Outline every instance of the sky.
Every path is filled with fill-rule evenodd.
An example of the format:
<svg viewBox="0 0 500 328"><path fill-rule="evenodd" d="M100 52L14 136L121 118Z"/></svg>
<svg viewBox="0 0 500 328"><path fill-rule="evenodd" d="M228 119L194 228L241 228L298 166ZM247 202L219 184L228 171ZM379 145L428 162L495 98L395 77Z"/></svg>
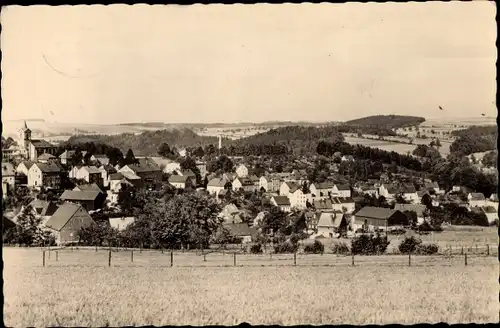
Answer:
<svg viewBox="0 0 500 328"><path fill-rule="evenodd" d="M341 121L370 115L387 114L413 115L431 118L496 116L496 8L494 2L466 2L306 4L208 5L177 6L121 5L3 7L1 14L2 79L3 121L42 118L52 122L102 124L148 121L174 123L292 121Z"/></svg>

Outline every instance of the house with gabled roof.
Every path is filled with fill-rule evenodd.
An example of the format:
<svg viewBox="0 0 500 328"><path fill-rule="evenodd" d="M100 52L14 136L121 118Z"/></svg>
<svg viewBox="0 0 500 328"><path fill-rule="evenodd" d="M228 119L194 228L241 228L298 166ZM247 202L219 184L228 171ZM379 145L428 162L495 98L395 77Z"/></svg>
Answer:
<svg viewBox="0 0 500 328"><path fill-rule="evenodd" d="M332 197L332 202L334 210L336 210L349 214L353 213L355 210L355 201L350 197Z"/></svg>
<svg viewBox="0 0 500 328"><path fill-rule="evenodd" d="M93 184L81 184L74 187L73 191L95 191L103 193L105 192L95 183L91 183Z"/></svg>
<svg viewBox="0 0 500 328"><path fill-rule="evenodd" d="M95 190L87 190L83 191L75 190L65 190L60 197L61 200L68 201L80 205L88 211L92 211L101 208L104 204L106 198L105 194L99 191Z"/></svg>
<svg viewBox="0 0 500 328"><path fill-rule="evenodd" d="M249 174L249 170L247 166L243 164L240 164L236 169L235 171L238 176L238 177L243 178L248 176Z"/></svg>
<svg viewBox="0 0 500 328"><path fill-rule="evenodd" d="M291 210L291 203L288 197L286 196L275 196L271 197L271 204L278 207L284 212L290 212Z"/></svg>
<svg viewBox="0 0 500 328"><path fill-rule="evenodd" d="M12 164L7 162L3 162L2 165L2 189L3 197L6 197L8 193L9 193L15 189L16 179L16 172L13 165Z"/></svg>
<svg viewBox="0 0 500 328"><path fill-rule="evenodd" d="M102 165L99 167L98 168L101 173L101 176L103 181L103 185L104 187L108 187L110 182L110 175L118 172L117 171L112 165L106 164L108 165Z"/></svg>
<svg viewBox="0 0 500 328"><path fill-rule="evenodd" d="M69 165L71 162L76 152L75 150L65 150L59 157L60 162L65 165Z"/></svg>
<svg viewBox="0 0 500 328"><path fill-rule="evenodd" d="M282 183L279 190L279 194L282 196L287 196L292 193L296 191L298 189L300 189L300 186L297 184L293 182L286 181Z"/></svg>
<svg viewBox="0 0 500 328"><path fill-rule="evenodd" d="M135 217L111 217L107 220L109 220L110 227L119 231L121 231L125 230L128 226L135 222Z"/></svg>
<svg viewBox="0 0 500 328"><path fill-rule="evenodd" d="M29 171L29 169L37 162L33 161L23 161L17 166L16 171L19 174L25 175L27 178Z"/></svg>
<svg viewBox="0 0 500 328"><path fill-rule="evenodd" d="M404 199L409 202L415 204L419 203L419 199L420 200L418 196L417 191L414 185L409 183L404 183L406 184L403 184L400 190L401 190L401 194L403 198Z"/></svg>
<svg viewBox="0 0 500 328"><path fill-rule="evenodd" d="M42 187L52 189L60 189L63 177L67 173L57 164L52 162L50 163L34 163L31 167L28 172L28 186L36 188L40 188Z"/></svg>
<svg viewBox="0 0 500 328"><path fill-rule="evenodd" d="M256 238L258 231L255 227L251 227L246 223L227 223L223 225L223 228L227 230L232 237L234 237L241 238L241 242L244 243L248 243L252 242L252 240Z"/></svg>
<svg viewBox="0 0 500 328"><path fill-rule="evenodd" d="M387 200L391 200L395 199L395 198L399 192L398 188L392 184L387 184L383 183L385 184L381 184L379 188L379 195L384 197Z"/></svg>
<svg viewBox="0 0 500 328"><path fill-rule="evenodd" d="M90 184L95 183L102 186L104 183L101 170L95 166L76 166L71 169L70 173L70 177L79 180L83 180Z"/></svg>
<svg viewBox="0 0 500 328"><path fill-rule="evenodd" d="M347 231L348 225L343 213L338 211L333 211L329 212L325 212L317 213L317 235L319 235L328 238L333 238L336 234L341 232L343 230Z"/></svg>
<svg viewBox="0 0 500 328"><path fill-rule="evenodd" d="M256 190L256 186L254 185L253 181L248 178L244 178L238 177L232 182L232 190L234 191L238 191L242 190L248 192L252 192Z"/></svg>
<svg viewBox="0 0 500 328"><path fill-rule="evenodd" d="M318 200L314 200L313 203L314 209L318 212L329 212L333 211L333 205L331 199L320 199Z"/></svg>
<svg viewBox="0 0 500 328"><path fill-rule="evenodd" d="M398 210L404 213L405 211L414 212L416 213L417 217L417 224L421 224L425 222L425 218L427 210L427 206L420 204L404 204L396 203L394 206L394 210Z"/></svg>
<svg viewBox="0 0 500 328"><path fill-rule="evenodd" d="M494 224L494 223L499 221L498 211L499 210L494 208L496 207L490 206L482 206L481 209L485 215L490 225Z"/></svg>
<svg viewBox="0 0 500 328"><path fill-rule="evenodd" d="M315 182L310 185L309 188L310 192L314 198L329 198L331 193L333 192L334 183L330 181L324 181L326 182L319 183Z"/></svg>
<svg viewBox="0 0 500 328"><path fill-rule="evenodd" d="M210 195L218 195L221 191L225 189L225 186L228 181L226 179L222 178L214 178L210 180L209 180L206 188Z"/></svg>
<svg viewBox="0 0 500 328"><path fill-rule="evenodd" d="M66 202L60 206L50 219L46 222L45 226L53 231L56 237L56 243L59 245L63 245L75 243L79 242L79 232L81 228L88 227L96 223L94 221L87 211L80 205L68 202Z"/></svg>
<svg viewBox="0 0 500 328"><path fill-rule="evenodd" d="M51 201L36 199L35 198L30 204L36 216L43 217L50 217L55 213L58 208L58 206L55 202Z"/></svg>
<svg viewBox="0 0 500 328"><path fill-rule="evenodd" d="M41 163L48 163L48 162L56 159L57 158L53 155L48 153L44 153L39 156L38 155L37 161Z"/></svg>
<svg viewBox="0 0 500 328"><path fill-rule="evenodd" d="M264 175L260 177L259 182L259 188L263 188L265 191L270 192L278 192L280 188L280 183L281 185L282 181L278 176L272 175Z"/></svg>
<svg viewBox="0 0 500 328"><path fill-rule="evenodd" d="M129 164L122 167L117 171L125 175L125 173L133 174L141 178L145 185L151 186L154 184L162 181L162 171L160 167L153 161L147 158L138 159L138 164Z"/></svg>
<svg viewBox="0 0 500 328"><path fill-rule="evenodd" d="M359 210L354 216L354 222L353 226L355 230L362 229L369 231L380 230L385 230L387 226L387 228L397 226L403 226L408 223L408 219L405 214L400 211L387 208L376 207L366 206Z"/></svg>
<svg viewBox="0 0 500 328"><path fill-rule="evenodd" d="M171 175L168 180L170 184L176 188L177 189L185 189L189 186L192 186L192 177L187 175Z"/></svg>
<svg viewBox="0 0 500 328"><path fill-rule="evenodd" d="M469 193L467 197L469 206L472 207L482 207L487 205L486 203L486 199L483 193L477 193L473 192L475 193Z"/></svg>
<svg viewBox="0 0 500 328"><path fill-rule="evenodd" d="M351 189L349 185L350 184L334 184L334 186L332 188L332 196L337 197L346 198L350 198L351 196Z"/></svg>
<svg viewBox="0 0 500 328"><path fill-rule="evenodd" d="M243 221L241 215L242 213L240 209L235 205L231 203L223 207L222 211L219 213L218 217L223 219L225 224L230 223L242 223Z"/></svg>
<svg viewBox="0 0 500 328"><path fill-rule="evenodd" d="M110 160L108 156L104 154L93 154L89 159L97 164L97 166L108 165L110 164Z"/></svg>

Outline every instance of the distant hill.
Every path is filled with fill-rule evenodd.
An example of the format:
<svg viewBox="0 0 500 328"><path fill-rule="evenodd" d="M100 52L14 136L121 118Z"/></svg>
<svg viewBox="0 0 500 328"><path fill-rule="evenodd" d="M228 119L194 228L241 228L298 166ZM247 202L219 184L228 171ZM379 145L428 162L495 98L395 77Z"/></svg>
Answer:
<svg viewBox="0 0 500 328"><path fill-rule="evenodd" d="M498 129L497 126L486 125L488 126L472 126L467 129L452 131L451 134L458 137L450 146L450 153L457 155L468 155L473 153L489 151L497 148Z"/></svg>
<svg viewBox="0 0 500 328"><path fill-rule="evenodd" d="M161 130L144 132L139 134L127 133L112 135L81 135L73 136L66 142L69 144L75 144L89 142L101 143L116 147L125 152L131 148L136 156L150 156L156 154L159 146L163 142L167 143L170 147L174 146L178 148L212 144L216 145L218 141L216 137L210 137L200 136L188 129L173 129L171 130Z"/></svg>
<svg viewBox="0 0 500 328"><path fill-rule="evenodd" d="M394 115L375 115L352 120L345 122L346 125L356 126L375 127L391 129L395 129L409 126L413 126L418 125L425 122L425 118L421 117L412 116Z"/></svg>

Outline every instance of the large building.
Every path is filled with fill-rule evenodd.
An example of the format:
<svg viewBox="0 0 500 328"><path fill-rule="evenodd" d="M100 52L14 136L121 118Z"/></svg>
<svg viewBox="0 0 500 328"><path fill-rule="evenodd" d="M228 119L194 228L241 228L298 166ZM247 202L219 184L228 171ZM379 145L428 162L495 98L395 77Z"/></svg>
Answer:
<svg viewBox="0 0 500 328"><path fill-rule="evenodd" d="M27 126L26 122L24 122L24 126L20 129L20 133L19 148L21 155L31 161L37 161L38 157L43 154L46 153L51 155L55 155L57 151L57 147L54 145L44 140L32 139L32 132Z"/></svg>

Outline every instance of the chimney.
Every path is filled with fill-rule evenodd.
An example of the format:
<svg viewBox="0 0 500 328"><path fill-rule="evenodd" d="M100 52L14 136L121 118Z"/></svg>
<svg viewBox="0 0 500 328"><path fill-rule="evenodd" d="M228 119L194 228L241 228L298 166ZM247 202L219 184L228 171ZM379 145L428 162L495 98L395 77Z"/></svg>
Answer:
<svg viewBox="0 0 500 328"><path fill-rule="evenodd" d="M218 149L220 150L222 146L222 139L221 135L218 135Z"/></svg>

